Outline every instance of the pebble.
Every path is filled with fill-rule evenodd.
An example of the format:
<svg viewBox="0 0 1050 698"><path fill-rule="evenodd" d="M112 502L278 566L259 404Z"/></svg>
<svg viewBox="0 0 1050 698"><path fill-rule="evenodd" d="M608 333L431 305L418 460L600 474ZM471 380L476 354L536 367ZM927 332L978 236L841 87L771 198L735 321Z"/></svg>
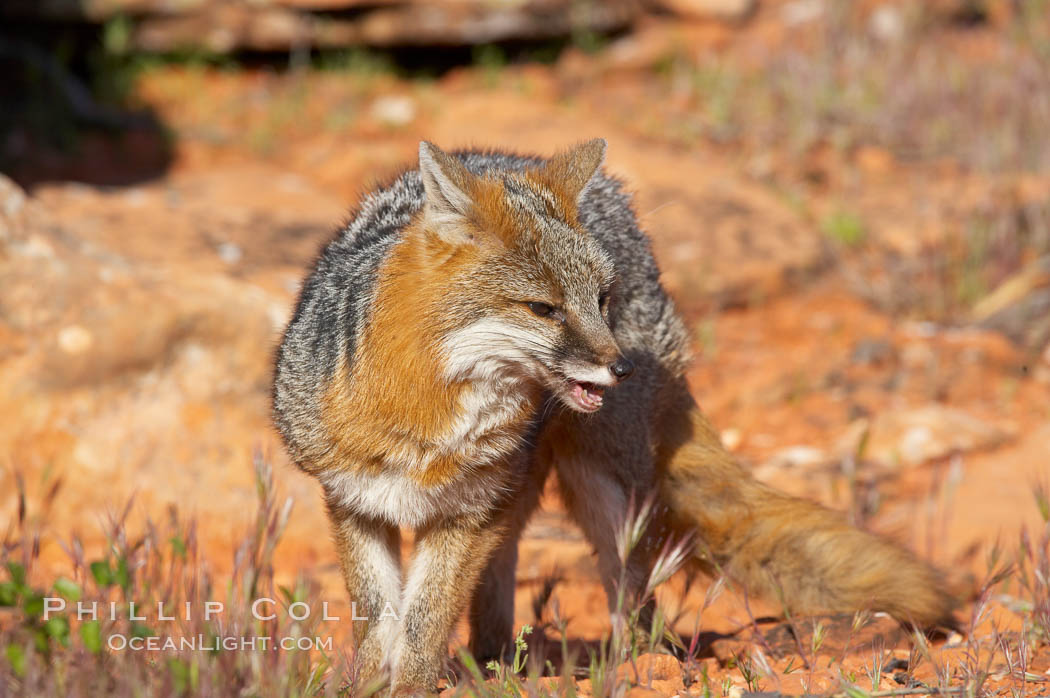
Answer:
<svg viewBox="0 0 1050 698"><path fill-rule="evenodd" d="M892 5L882 5L875 9L869 20L869 30L876 39L886 42L892 42L901 39L905 30L904 21L898 8Z"/></svg>
<svg viewBox="0 0 1050 698"><path fill-rule="evenodd" d="M87 329L79 325L71 325L65 327L60 330L57 339L60 349L64 352L71 355L76 355L81 354L88 350L93 344L93 336Z"/></svg>
<svg viewBox="0 0 1050 698"><path fill-rule="evenodd" d="M726 449L731 452L735 452L741 445L743 441L743 436L741 430L734 428L730 428L722 431L720 435L721 442Z"/></svg>
<svg viewBox="0 0 1050 698"><path fill-rule="evenodd" d="M384 123L395 126L403 126L413 121L416 115L416 105L413 99L407 96L385 96L377 99L373 104L371 110L373 116L378 120Z"/></svg>
<svg viewBox="0 0 1050 698"><path fill-rule="evenodd" d="M218 247L218 256L226 263L232 265L240 261L243 257L243 251L237 244L230 242L223 242Z"/></svg>

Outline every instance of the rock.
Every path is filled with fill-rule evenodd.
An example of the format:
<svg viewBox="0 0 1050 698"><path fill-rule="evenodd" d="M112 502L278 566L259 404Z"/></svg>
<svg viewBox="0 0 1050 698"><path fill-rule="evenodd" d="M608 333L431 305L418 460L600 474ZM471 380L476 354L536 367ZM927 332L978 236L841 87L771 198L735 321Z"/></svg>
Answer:
<svg viewBox="0 0 1050 698"><path fill-rule="evenodd" d="M32 217L33 213L27 205L27 196L20 186L0 172L0 261L6 253L14 253L14 248L25 243L30 234L27 229L28 219Z"/></svg>
<svg viewBox="0 0 1050 698"><path fill-rule="evenodd" d="M894 42L903 37L905 32L905 25L900 9L896 6L887 4L878 6L871 14L868 21L869 31L875 38L885 42Z"/></svg>
<svg viewBox="0 0 1050 698"><path fill-rule="evenodd" d="M549 695L553 696L566 695L570 695L575 688L575 682L571 679L566 680L562 677L552 676L541 677L536 680L536 686L539 691L539 695Z"/></svg>
<svg viewBox="0 0 1050 698"><path fill-rule="evenodd" d="M879 365L890 361L894 356L894 348L888 340L873 338L865 338L856 343L851 354L850 360L855 363L864 364Z"/></svg>
<svg viewBox="0 0 1050 698"><path fill-rule="evenodd" d="M1048 345L1042 354L1040 363L1035 367L1034 377L1037 381L1045 385L1050 385L1050 345Z"/></svg>
<svg viewBox="0 0 1050 698"><path fill-rule="evenodd" d="M813 467L826 463L831 459L823 450L813 447L800 445L787 447L778 451L760 467L764 468L781 469L796 469Z"/></svg>
<svg viewBox="0 0 1050 698"><path fill-rule="evenodd" d="M579 30L607 32L627 26L640 16L640 4L631 0L615 0L587 4L583 11L574 0L528 0L494 3L485 0L380 2L361 0L270 0L266 2L198 0L171 2L164 0L50 0L41 4L30 0L18 0L0 5L0 16L32 17L38 20L103 22L115 16L130 17L130 45L138 50L161 51L195 46L220 53L241 50L283 50L305 46L324 48L366 44L376 46L434 45L472 45L519 39L544 39L568 36ZM713 5L742 5L744 1L709 3Z"/></svg>
<svg viewBox="0 0 1050 698"><path fill-rule="evenodd" d="M24 191L15 183L5 176L0 175L0 213L2 213L2 217L0 221L6 222L16 217L22 210L26 201L26 196ZM0 228L0 237L5 237L2 231L6 229L6 224L4 228Z"/></svg>
<svg viewBox="0 0 1050 698"><path fill-rule="evenodd" d="M633 663L629 662L620 665L617 669L617 678L624 678L642 685L657 681L665 681L676 682L680 687L682 680L682 668L680 663L675 657L666 654L646 653L638 657Z"/></svg>
<svg viewBox="0 0 1050 698"><path fill-rule="evenodd" d="M924 407L881 413L870 419L861 419L852 423L838 443L837 450L841 457L856 455L863 445L861 457L887 467L911 466L946 457L955 453L994 448L1013 438L1012 431L984 422L960 410L940 405L929 405Z"/></svg>
<svg viewBox="0 0 1050 698"><path fill-rule="evenodd" d="M885 148L868 145L858 147L854 159L859 168L868 174L883 175L892 172L896 165L893 153Z"/></svg>
<svg viewBox="0 0 1050 698"><path fill-rule="evenodd" d="M757 4L757 0L657 0L657 4L669 11L680 16L697 19L715 19L737 21L747 18L754 10Z"/></svg>
<svg viewBox="0 0 1050 698"><path fill-rule="evenodd" d="M219 257L226 263L231 265L235 264L241 260L243 256L243 252L239 246L234 243L228 242L224 242L218 245L217 250Z"/></svg>
<svg viewBox="0 0 1050 698"><path fill-rule="evenodd" d="M906 368L913 371L928 370L931 365L933 365L937 357L936 353L927 341L909 341L903 345L899 353L901 364Z"/></svg>
<svg viewBox="0 0 1050 698"><path fill-rule="evenodd" d="M382 123L393 126L403 126L411 122L416 116L416 103L410 96L382 96L373 103L371 111L373 116Z"/></svg>
<svg viewBox="0 0 1050 698"><path fill-rule="evenodd" d="M733 452L737 450L741 445L743 441L743 436L741 430L734 428L731 428L721 431L720 438L723 445L728 451Z"/></svg>
<svg viewBox="0 0 1050 698"><path fill-rule="evenodd" d="M696 178L684 173L691 165L689 157L674 158L666 174L648 173L649 187L639 189L638 206L643 211L651 211L642 218L646 225L661 232L653 242L658 258L669 260L664 269L665 284L687 304L713 298L716 305L729 306L743 305L774 296L827 265L826 249L817 231L801 222L795 212L751 184L722 177L716 182L698 171ZM661 158L641 154L633 162L635 166L655 166ZM674 177L675 172L682 174L673 181L659 181L666 176ZM702 227L695 224L698 220L706 222ZM641 175L631 181L645 181Z"/></svg>
<svg viewBox="0 0 1050 698"><path fill-rule="evenodd" d="M792 0L789 2L784 3L780 10L780 14L783 21L786 25L790 26L807 23L819 19L824 15L825 7L823 0Z"/></svg>
<svg viewBox="0 0 1050 698"><path fill-rule="evenodd" d="M662 692L654 686L649 687L645 686L634 686L624 693L625 698L664 698L669 694L665 692Z"/></svg>
<svg viewBox="0 0 1050 698"><path fill-rule="evenodd" d="M669 49L667 33L662 26L641 24L638 28L611 41L600 54L604 64L610 68L629 71L634 70L648 71L666 61Z"/></svg>
<svg viewBox="0 0 1050 698"><path fill-rule="evenodd" d="M71 325L60 330L57 340L59 346L63 352L73 355L83 353L90 348L93 342L93 338L90 332L80 325Z"/></svg>

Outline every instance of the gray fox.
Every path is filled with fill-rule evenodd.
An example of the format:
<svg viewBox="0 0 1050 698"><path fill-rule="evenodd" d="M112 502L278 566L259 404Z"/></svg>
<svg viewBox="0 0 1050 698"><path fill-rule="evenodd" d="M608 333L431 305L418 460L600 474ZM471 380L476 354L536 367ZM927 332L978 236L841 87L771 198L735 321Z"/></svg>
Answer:
<svg viewBox="0 0 1050 698"><path fill-rule="evenodd" d="M565 505L595 549L609 599L621 572L614 535L634 497L657 496L662 514L652 530L660 534L696 532L696 565L718 568L751 590L774 597L796 612L876 609L920 625L951 623L954 604L936 572L902 548L849 526L840 514L760 484L731 457L685 387L689 335L659 280L659 270L620 182L602 172L606 143L598 138L546 159L499 152L447 152L421 142L418 166L364 197L359 209L317 259L276 356L274 418L296 465L320 480L349 595L365 620L354 631L361 680L389 675L394 694L411 694L435 688L454 623L469 605L472 653L484 662L511 647L517 542L553 467ZM651 549L629 559L626 594L638 594L654 557ZM416 548L406 571L400 567L400 527L416 530Z"/></svg>

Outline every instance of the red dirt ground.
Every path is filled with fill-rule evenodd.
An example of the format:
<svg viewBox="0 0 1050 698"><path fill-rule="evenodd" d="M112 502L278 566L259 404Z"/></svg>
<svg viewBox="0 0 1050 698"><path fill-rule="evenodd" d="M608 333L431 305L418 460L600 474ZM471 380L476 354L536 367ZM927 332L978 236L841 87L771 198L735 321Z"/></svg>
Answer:
<svg viewBox="0 0 1050 698"><path fill-rule="evenodd" d="M258 448L277 464L279 486L297 505L278 555L278 576L306 575L322 582L326 597L341 604L343 593L316 485L289 465L268 422L269 357L306 264L368 183L411 164L421 137L445 146L486 145L543 153L597 134L609 139L608 169L628 181L671 290L696 333L696 359L689 384L731 449L765 481L857 514L871 529L894 537L939 565L965 595L987 571L984 554L997 539L1013 550L1022 527L1040 530L1032 484L1050 474L1050 355L1024 350L993 331L937 324L881 309L860 295L850 269L876 252L946 239L968 205L1007 191L1046 201L1049 179L1031 175L983 175L935 162L902 162L876 146L804 157L773 151L772 179L755 177L734 147L697 139L687 147L655 133L649 121L674 113L674 103L652 103L652 76L637 67L684 37L709 49L746 57L750 46L777 44L775 25L758 21L745 33L702 25L687 31L656 24L594 58L572 50L553 67L463 68L428 82L339 72L302 74L165 67L147 72L137 91L174 133L172 166L151 181L115 188L70 183L64 177L95 179L119 158L94 160L89 168L47 165L65 176L32 189L31 216L6 305L23 309L0 325L0 441L10 464L0 476L0 489L12 488L16 470L24 474L32 498L57 474L65 480L63 497L47 526L62 537L75 529L90 545L101 542L93 522L134 495L133 521L173 504L199 517L209 555L221 570L252 506L251 452ZM706 579L682 598L678 581L661 593L668 605L686 609L675 629L723 635L691 664L656 656L643 662L640 684L653 666L650 695L696 694L703 671L716 691L748 688L734 654L759 647L774 672L758 680L760 688L791 693L830 691L852 672L864 687L875 636L892 657L908 659L910 642L884 619L850 637L848 619L828 621L833 632L805 669L784 624L762 623L769 640L751 644L752 616L778 615L777 609L728 591L698 617ZM589 548L549 496L522 546L516 621L537 626L556 605L574 643L595 642L610 626ZM829 243L816 222L836 205L860 212L869 228L866 246L851 250ZM978 426L919 433L891 418L921 408L957 410ZM867 423L873 432L853 487L843 464L849 438ZM935 642L933 656L958 668L967 647L955 636ZM544 618L535 619L531 603L547 576L560 575ZM900 455L914 437L943 448L915 463ZM998 596L993 616L1003 632L1018 632L1019 619ZM1050 649L1036 652L1028 673L1050 680ZM1018 688L995 657L992 689ZM932 661L920 662L913 677L936 685ZM871 689L898 688L889 671ZM59 567L64 554L54 545L44 555ZM1028 683L1028 695L1040 694L1047 683ZM975 633L990 643L990 620ZM133 158L147 146L123 145ZM800 620L803 637L814 625Z"/></svg>

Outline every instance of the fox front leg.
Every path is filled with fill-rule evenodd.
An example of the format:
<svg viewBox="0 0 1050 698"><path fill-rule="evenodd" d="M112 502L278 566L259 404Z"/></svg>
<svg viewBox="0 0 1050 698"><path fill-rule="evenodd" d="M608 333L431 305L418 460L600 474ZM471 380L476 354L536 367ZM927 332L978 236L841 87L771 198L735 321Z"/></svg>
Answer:
<svg viewBox="0 0 1050 698"><path fill-rule="evenodd" d="M393 657L394 666L393 691L395 696L422 695L435 689L446 656L448 640L454 625L471 598L483 569L507 531L507 521L480 520L476 517L461 516L435 523L417 533L416 551L408 574L403 603L402 632Z"/></svg>
<svg viewBox="0 0 1050 698"><path fill-rule="evenodd" d="M397 614L401 601L400 534L397 527L357 514L344 507L329 504L329 514L333 527L338 555L355 618L366 619L354 621L355 662L356 686L364 687L379 679L383 671L390 669L388 659L400 635Z"/></svg>

